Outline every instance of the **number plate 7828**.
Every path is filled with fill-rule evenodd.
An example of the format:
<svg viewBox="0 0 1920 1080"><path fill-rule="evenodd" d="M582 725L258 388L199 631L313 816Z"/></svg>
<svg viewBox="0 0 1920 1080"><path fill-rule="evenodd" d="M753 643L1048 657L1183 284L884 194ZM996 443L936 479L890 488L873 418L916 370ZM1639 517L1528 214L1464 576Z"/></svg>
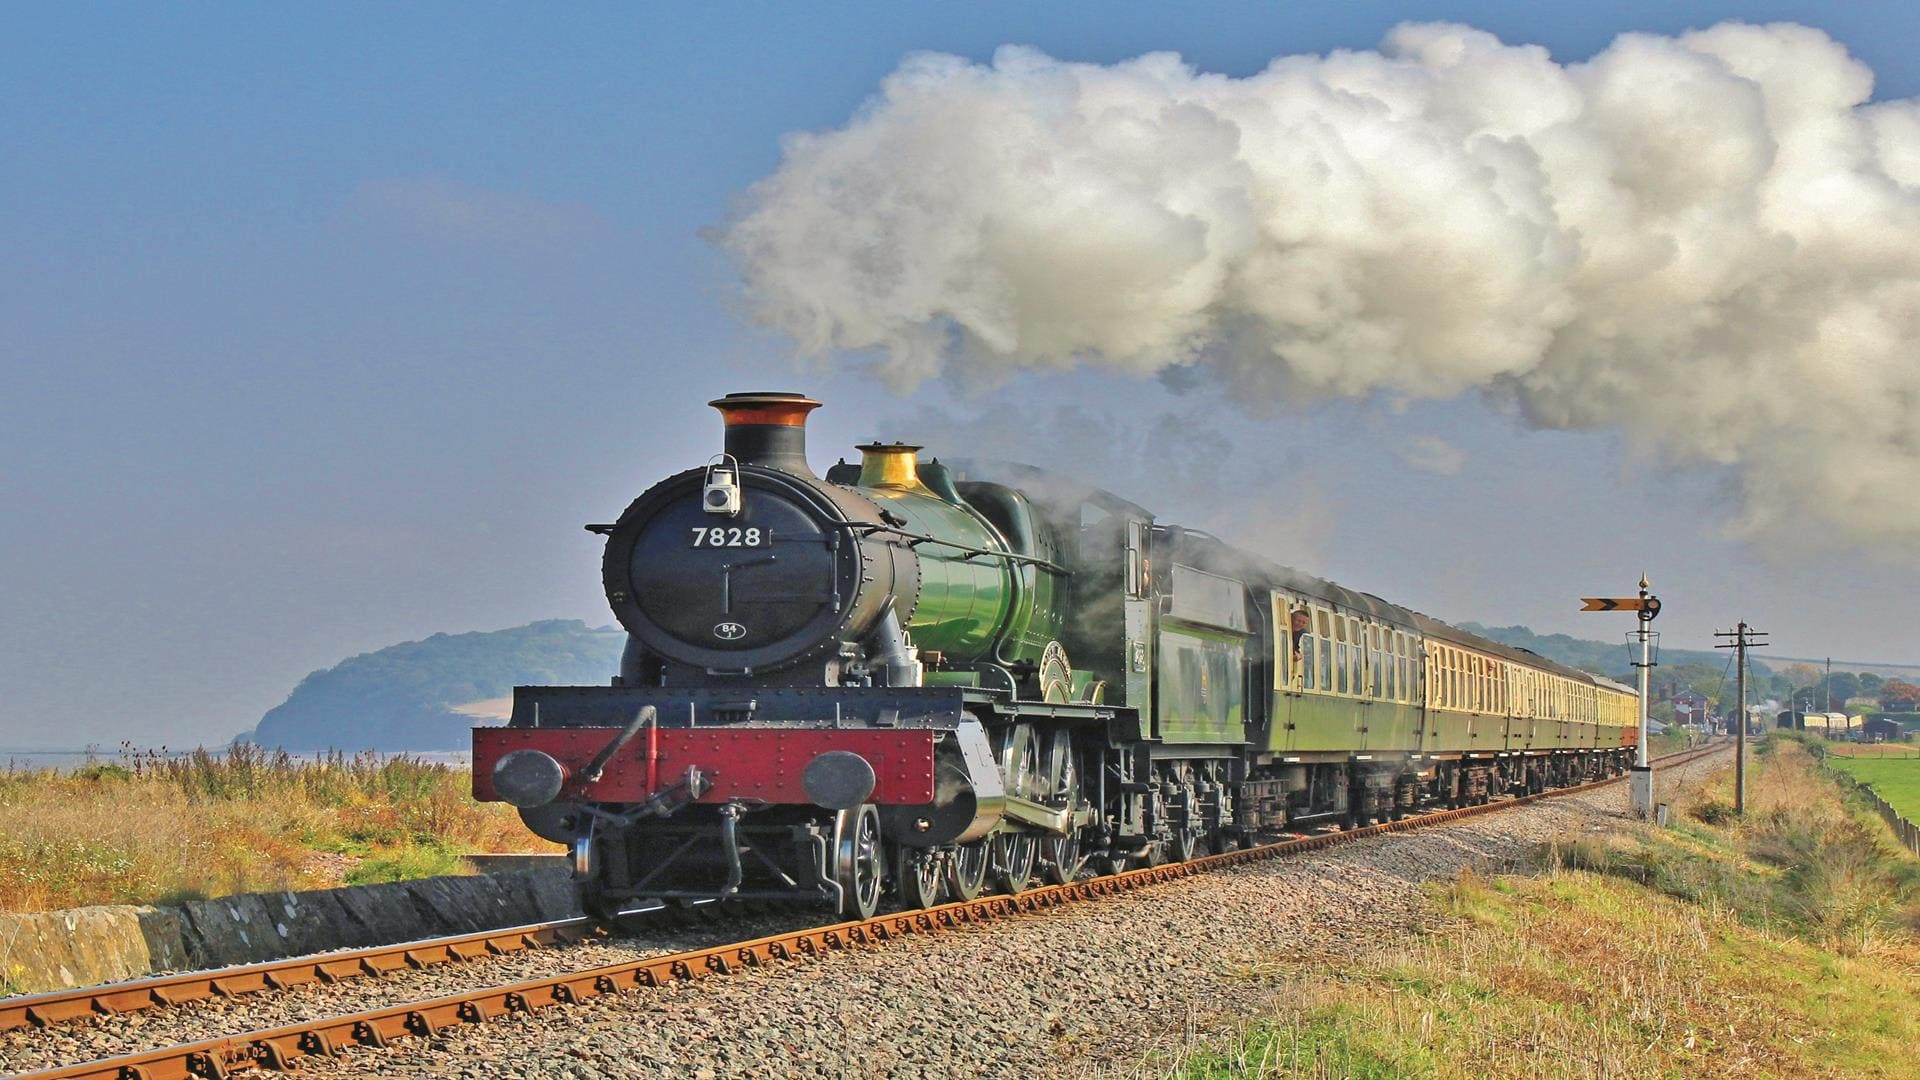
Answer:
<svg viewBox="0 0 1920 1080"><path fill-rule="evenodd" d="M770 530L757 527L725 526L701 526L690 528L689 546L695 548L754 548L770 546L771 541Z"/></svg>

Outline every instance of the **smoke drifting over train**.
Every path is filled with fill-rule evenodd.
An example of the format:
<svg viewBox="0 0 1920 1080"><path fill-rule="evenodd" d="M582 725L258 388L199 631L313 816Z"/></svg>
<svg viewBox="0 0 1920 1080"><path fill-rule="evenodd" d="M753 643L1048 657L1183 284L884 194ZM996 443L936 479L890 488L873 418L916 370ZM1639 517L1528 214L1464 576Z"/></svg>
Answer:
<svg viewBox="0 0 1920 1080"><path fill-rule="evenodd" d="M751 189L718 241L741 265L750 311L812 353L866 351L898 386L953 372L990 379L1024 369L1090 364L1151 376L1206 374L1255 411L1340 396L1449 397L1474 389L1514 404L1529 423L1550 428L1619 427L1671 463L1729 465L1741 491L1735 529L1749 536L1812 514L1859 543L1920 540L1920 363L1920 101L1870 102L1873 74L1817 29L1729 24L1675 38L1632 34L1576 65L1461 25L1423 24L1397 27L1378 51L1284 57L1246 79L1199 73L1165 53L1110 66L1070 63L1009 46L985 66L942 54L911 56L843 129L791 136L780 168Z"/></svg>

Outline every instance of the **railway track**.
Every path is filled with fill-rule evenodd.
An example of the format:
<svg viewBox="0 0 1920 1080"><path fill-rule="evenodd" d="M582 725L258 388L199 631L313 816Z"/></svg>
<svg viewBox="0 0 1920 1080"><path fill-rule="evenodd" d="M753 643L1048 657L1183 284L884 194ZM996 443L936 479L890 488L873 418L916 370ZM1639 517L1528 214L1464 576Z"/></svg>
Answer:
<svg viewBox="0 0 1920 1080"><path fill-rule="evenodd" d="M131 1078L218 1077L253 1068L291 1068L300 1058L331 1055L351 1046L382 1046L399 1039L430 1036L445 1029L641 988L655 987L966 926L1129 891L1217 869L1316 850L1380 834L1424 828L1620 783L1622 776L1587 784L1350 830L1328 833L1025 892L884 915L866 921L822 926L566 973L25 1074L23 1080L62 1078ZM165 1006L217 996L229 997L309 983L385 974L582 940L595 932L587 920L576 919L485 933L15 999L0 1004L6 1023L44 1026L84 1016ZM1718 744L1657 759L1662 766L1676 766L1726 749Z"/></svg>

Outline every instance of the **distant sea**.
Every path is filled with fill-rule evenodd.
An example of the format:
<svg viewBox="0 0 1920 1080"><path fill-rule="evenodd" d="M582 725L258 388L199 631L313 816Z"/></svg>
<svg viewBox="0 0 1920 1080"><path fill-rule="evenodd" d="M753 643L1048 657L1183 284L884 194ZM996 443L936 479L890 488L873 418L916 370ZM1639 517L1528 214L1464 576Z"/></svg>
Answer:
<svg viewBox="0 0 1920 1080"><path fill-rule="evenodd" d="M180 758L193 754L192 750L134 748L130 750L115 746L111 748L96 747L76 750L48 749L19 749L0 747L0 771L54 768L63 771L70 771L94 763L116 763L135 756L144 758L152 755L164 758ZM381 753L381 757L406 757L416 760L454 765L470 765L470 751L419 751L409 752ZM307 753L293 755L298 758L317 759L322 754ZM226 748L208 748L208 753L217 756L226 753Z"/></svg>

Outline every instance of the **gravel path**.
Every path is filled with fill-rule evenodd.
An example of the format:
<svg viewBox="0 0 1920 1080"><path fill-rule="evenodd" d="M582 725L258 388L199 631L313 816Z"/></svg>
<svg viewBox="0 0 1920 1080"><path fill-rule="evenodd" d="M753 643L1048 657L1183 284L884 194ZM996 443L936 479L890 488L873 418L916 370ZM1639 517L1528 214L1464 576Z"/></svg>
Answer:
<svg viewBox="0 0 1920 1080"><path fill-rule="evenodd" d="M1269 990L1243 972L1263 959L1354 956L1435 921L1420 883L1473 866L1495 869L1525 860L1546 840L1584 829L1608 830L1624 820L1628 789L1625 783L1435 828L1371 838L1319 852L1186 879L1113 898L892 945L511 1017L378 1051L356 1049L334 1060L308 1059L301 1071L313 1076L552 1077L878 1077L1159 1075L1158 1062L1200 1042L1224 1038L1270 1007ZM646 941L589 944L294 992L0 1037L0 1070L36 1067L329 1014L778 931L754 919ZM1674 778L1725 766L1729 758L1716 755L1662 774L1662 797Z"/></svg>

